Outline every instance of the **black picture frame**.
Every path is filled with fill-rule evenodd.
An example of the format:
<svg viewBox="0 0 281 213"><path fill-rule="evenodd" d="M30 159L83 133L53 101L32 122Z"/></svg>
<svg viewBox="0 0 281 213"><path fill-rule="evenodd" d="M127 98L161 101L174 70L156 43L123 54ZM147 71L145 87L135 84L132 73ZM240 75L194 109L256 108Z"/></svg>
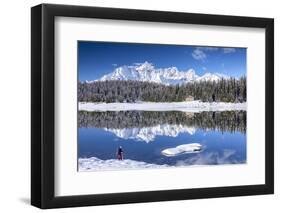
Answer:
<svg viewBox="0 0 281 213"><path fill-rule="evenodd" d="M274 193L274 20L269 18L246 17L202 14L155 11L123 9L119 9L96 7L58 5L48 4L42 4L31 8L31 204L42 209L51 208L114 204L162 201L204 198L212 198L232 196L240 196L266 194L270 194ZM54 156L55 110L54 59L54 21L57 16L70 17L93 18L170 23L195 24L205 25L230 26L258 28L264 28L266 33L265 64L266 105L265 109L266 120L265 135L265 184L257 185L231 186L208 188L184 189L122 193L63 196L57 197L54 195L55 183Z"/></svg>

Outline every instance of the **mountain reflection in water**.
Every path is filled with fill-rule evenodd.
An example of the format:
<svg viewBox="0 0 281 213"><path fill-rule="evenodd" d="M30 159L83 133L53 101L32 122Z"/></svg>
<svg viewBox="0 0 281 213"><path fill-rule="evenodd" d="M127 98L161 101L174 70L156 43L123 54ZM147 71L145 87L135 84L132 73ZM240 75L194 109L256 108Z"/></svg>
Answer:
<svg viewBox="0 0 281 213"><path fill-rule="evenodd" d="M175 111L164 112L146 111L119 111L93 112L79 111L78 116L78 158L82 163L89 162L85 159L94 159L93 168L89 170L100 170L113 169L119 169L120 163L116 164L116 147L123 146L124 152L125 160L132 160L122 166L128 169L137 165L142 165L150 168L156 165L169 166L204 165L229 164L246 163L246 111L232 111L210 112L191 113ZM160 153L166 149L172 149L186 144L199 143L202 148L199 152L189 153L168 157ZM81 170L85 170L84 165Z"/></svg>
<svg viewBox="0 0 281 213"><path fill-rule="evenodd" d="M191 131L192 133L195 129L212 130L218 130L222 132L228 131L229 132L235 132L237 131L246 134L246 111L233 111L211 112L192 113L175 111L170 112L163 111L159 112L151 111L124 111L116 112L112 111L108 112L90 112L80 111L78 115L78 124L79 128L85 127L88 128L97 128L114 129L112 130L121 129L126 129L154 127L161 125L165 127L168 125L173 127L178 126L185 128L190 127L185 131L187 132Z"/></svg>

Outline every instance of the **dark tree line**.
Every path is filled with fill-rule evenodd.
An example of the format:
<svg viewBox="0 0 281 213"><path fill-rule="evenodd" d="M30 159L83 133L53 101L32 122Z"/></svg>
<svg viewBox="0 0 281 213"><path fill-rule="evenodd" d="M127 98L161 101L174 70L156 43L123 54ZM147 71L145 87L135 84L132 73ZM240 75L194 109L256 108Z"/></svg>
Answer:
<svg viewBox="0 0 281 213"><path fill-rule="evenodd" d="M217 130L223 132L227 131L232 132L240 131L238 132L246 133L246 111L232 111L212 112L190 113L175 111L170 112L164 111L124 111L116 112L112 111L102 112L93 112L79 111L78 118L78 124L79 128L85 127L88 128L105 128L112 129L135 128L150 127L162 124L181 125L193 127L206 130L206 129Z"/></svg>
<svg viewBox="0 0 281 213"><path fill-rule="evenodd" d="M196 99L201 100L205 102L219 102L217 101L226 102L245 102L246 100L246 95L247 91L246 90L246 77L242 77L238 79L238 80L234 78L226 79L222 79L216 82L214 81L207 81L197 82L183 86L183 88L179 88L184 90L183 93L186 92L187 94L191 94Z"/></svg>
<svg viewBox="0 0 281 213"><path fill-rule="evenodd" d="M218 81L205 81L190 83L183 85L168 86L161 84L137 81L99 81L91 83L79 82L78 87L78 98L79 102L135 102L139 101L162 102L177 102L184 101L191 96L196 100L212 102L216 102L220 101L225 102L242 102L246 101L246 77L242 77L239 79L232 78L228 79L222 79Z"/></svg>

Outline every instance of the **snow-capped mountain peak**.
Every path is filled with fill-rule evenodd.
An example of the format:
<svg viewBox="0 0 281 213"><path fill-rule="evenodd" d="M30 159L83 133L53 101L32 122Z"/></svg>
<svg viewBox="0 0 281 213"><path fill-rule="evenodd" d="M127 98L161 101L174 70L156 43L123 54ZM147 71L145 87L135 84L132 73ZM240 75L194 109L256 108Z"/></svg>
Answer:
<svg viewBox="0 0 281 213"><path fill-rule="evenodd" d="M146 61L143 63L135 64L135 66L136 64L135 69L140 72L145 71L143 72L148 71L152 71L154 70L154 66L153 64Z"/></svg>
<svg viewBox="0 0 281 213"><path fill-rule="evenodd" d="M216 73L207 73L201 76L197 75L194 69L190 69L185 71L180 71L177 67L159 68L155 68L153 64L146 61L143 63L136 63L132 65L125 65L115 68L114 71L102 77L96 81L124 80L130 80L150 82L158 83L168 85L184 84L186 83L198 81L217 81L223 78L230 78L222 74Z"/></svg>
<svg viewBox="0 0 281 213"><path fill-rule="evenodd" d="M197 81L217 81L223 78L228 79L226 78L230 78L228 76L221 74L217 73L211 74L213 73L206 73L202 76L197 78Z"/></svg>

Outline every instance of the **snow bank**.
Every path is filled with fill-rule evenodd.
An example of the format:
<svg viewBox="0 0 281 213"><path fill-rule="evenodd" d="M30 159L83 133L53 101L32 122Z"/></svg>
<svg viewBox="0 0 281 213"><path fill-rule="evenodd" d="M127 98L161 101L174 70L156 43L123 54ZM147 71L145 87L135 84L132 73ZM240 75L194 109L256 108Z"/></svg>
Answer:
<svg viewBox="0 0 281 213"><path fill-rule="evenodd" d="M83 171L96 171L115 170L134 169L158 168L162 168L171 167L167 165L163 165L151 164L139 161L131 160L128 159L122 160L111 159L107 160L102 160L95 157L90 157L92 158L79 158L78 163L78 169L80 172Z"/></svg>
<svg viewBox="0 0 281 213"><path fill-rule="evenodd" d="M165 164L163 165L151 164L144 162L126 159L124 160L118 160L114 159L102 160L95 157L87 158L78 158L78 172L104 171L136 169L149 169L168 168L189 167L193 167L205 165L214 165L237 164L242 164L246 163L246 159L238 159L234 156L237 154L235 150L210 151L195 151L193 150L196 155L192 155L185 159L177 161L174 165L169 165ZM180 145L178 147L167 149L165 150L172 156L178 154L179 149ZM195 143L194 142L194 146L198 147L202 145ZM183 149L188 150L187 146ZM192 144L184 144L190 146Z"/></svg>
<svg viewBox="0 0 281 213"><path fill-rule="evenodd" d="M164 155L169 157L176 156L183 154L192 153L197 153L202 151L202 147L201 144L197 143L192 143L188 144L183 144L178 146L174 148L169 148L164 150L163 149L161 153Z"/></svg>
<svg viewBox="0 0 281 213"><path fill-rule="evenodd" d="M83 102L79 102L79 110L82 111L128 111L132 110L141 111L175 111L192 112L215 111L225 111L242 110L246 110L247 106L246 102L242 103L236 103L214 102L189 101L191 102L149 102L127 103L99 103Z"/></svg>

